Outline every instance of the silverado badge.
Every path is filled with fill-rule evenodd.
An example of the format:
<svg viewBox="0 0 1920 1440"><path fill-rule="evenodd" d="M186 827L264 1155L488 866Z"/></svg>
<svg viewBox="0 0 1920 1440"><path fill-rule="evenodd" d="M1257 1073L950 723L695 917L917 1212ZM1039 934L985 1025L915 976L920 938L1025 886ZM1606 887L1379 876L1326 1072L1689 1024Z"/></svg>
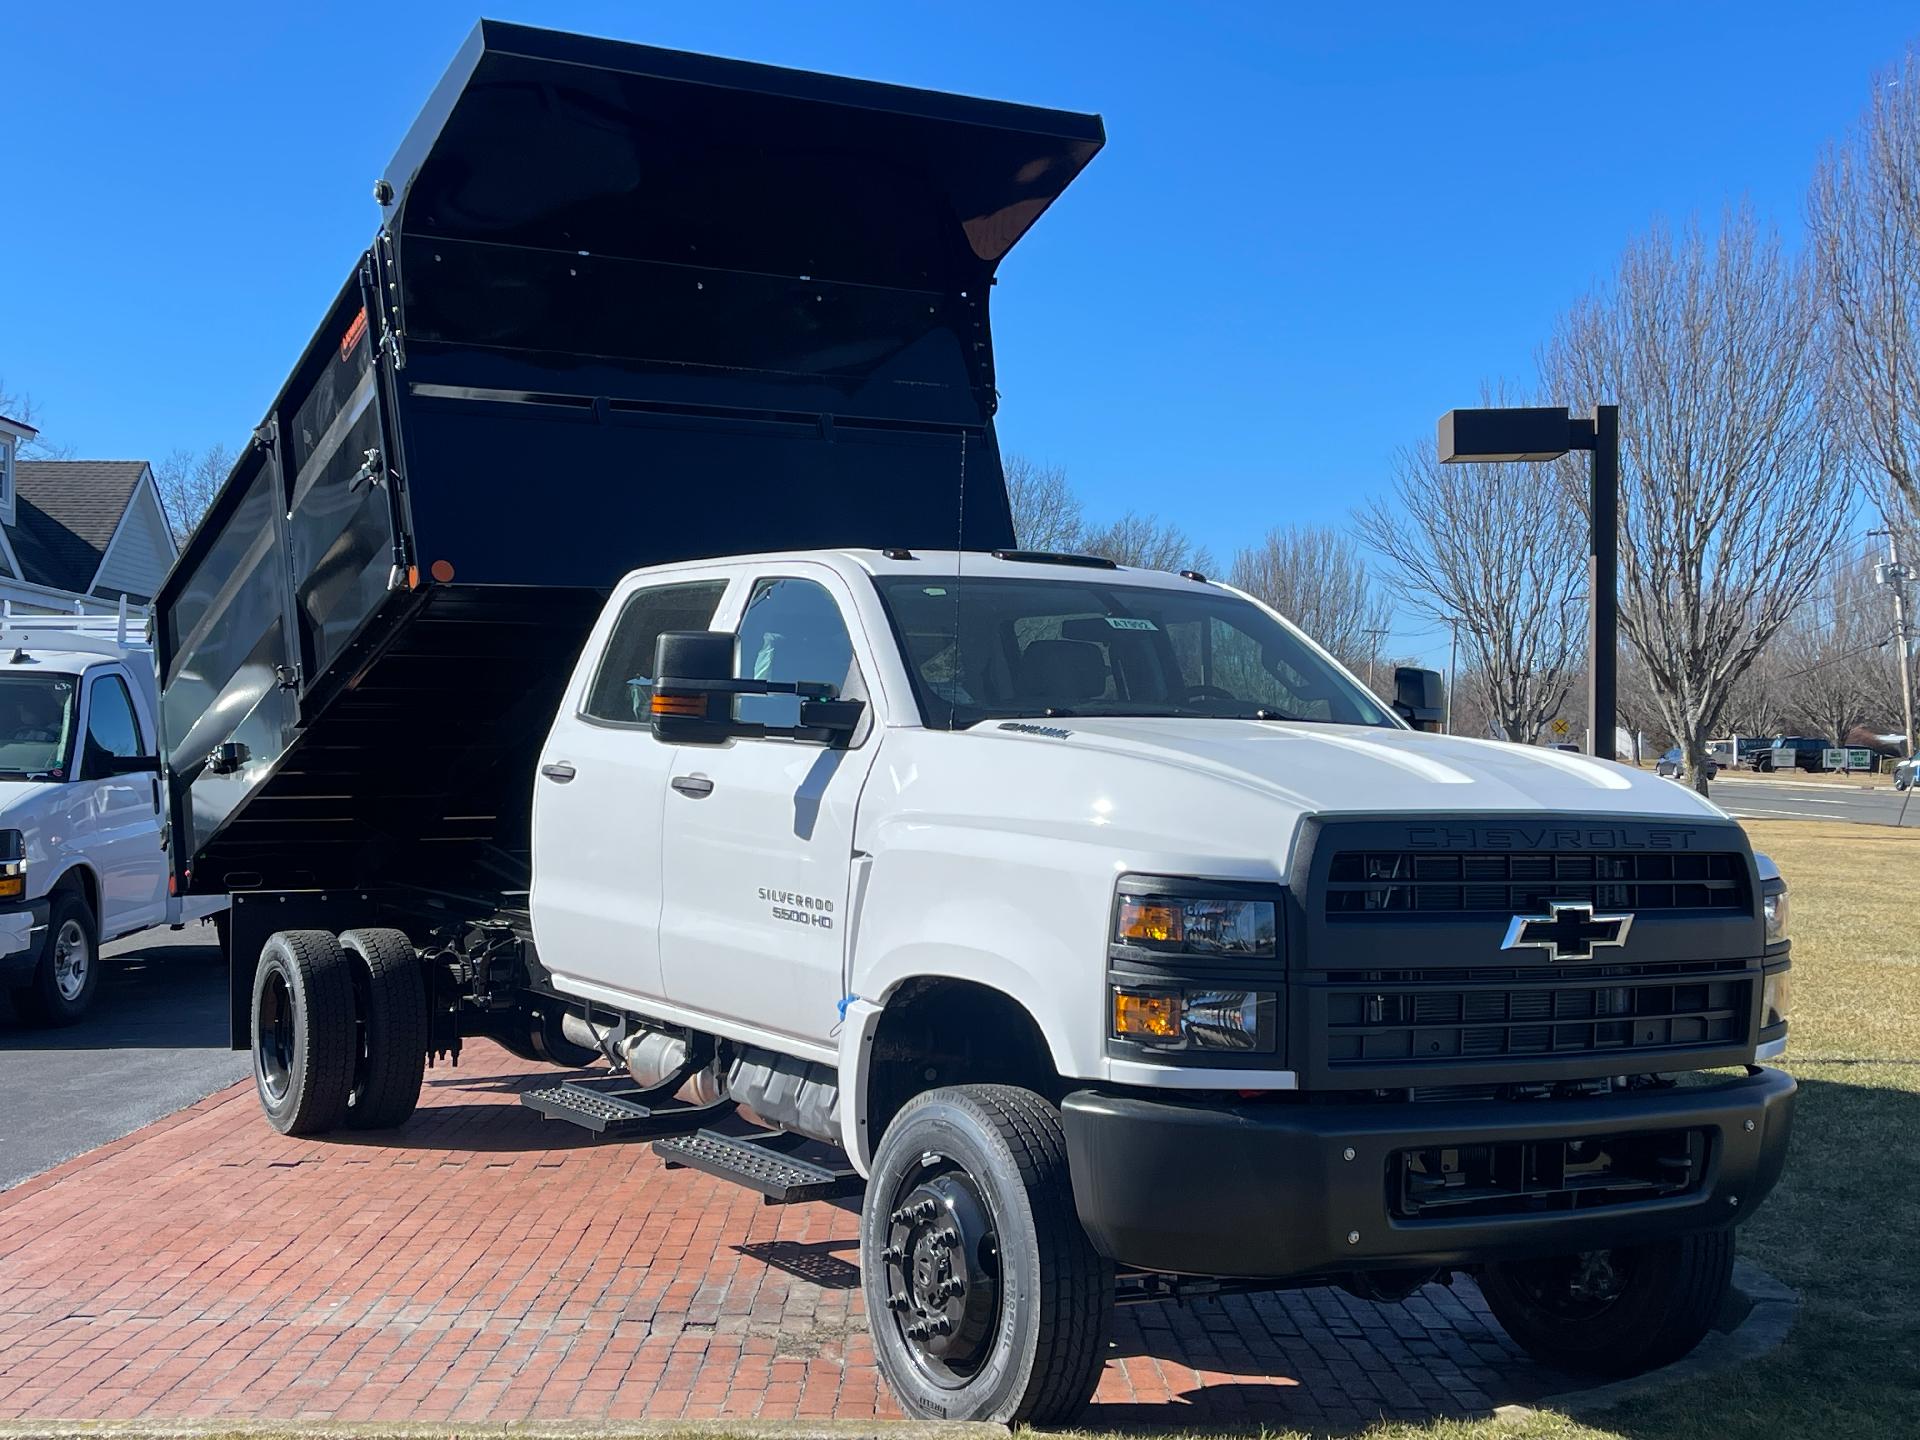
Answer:
<svg viewBox="0 0 1920 1440"><path fill-rule="evenodd" d="M1591 903L1550 901L1545 916L1514 916L1501 949L1543 949L1549 962L1592 959L1594 950L1624 946L1633 918L1630 914L1596 915Z"/></svg>

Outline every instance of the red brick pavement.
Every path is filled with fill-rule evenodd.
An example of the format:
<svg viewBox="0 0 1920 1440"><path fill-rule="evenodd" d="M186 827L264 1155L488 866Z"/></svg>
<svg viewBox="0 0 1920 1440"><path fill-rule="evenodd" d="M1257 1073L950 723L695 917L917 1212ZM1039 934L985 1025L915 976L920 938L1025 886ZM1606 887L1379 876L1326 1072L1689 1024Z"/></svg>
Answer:
<svg viewBox="0 0 1920 1440"><path fill-rule="evenodd" d="M603 1142L518 1106L519 1090L554 1078L479 1042L459 1069L430 1071L421 1111L399 1132L301 1141L272 1133L242 1085L0 1194L0 1420L72 1418L418 1420L884 1417L898 1414L876 1371L855 1271L857 1215L843 1206L762 1207L758 1197L691 1171L665 1171L643 1142ZM1565 1379L1523 1361L1467 1286L1429 1288L1407 1305L1374 1306L1329 1290L1122 1309L1089 1426L1362 1428L1377 1417L1466 1413L1567 1388Z"/></svg>

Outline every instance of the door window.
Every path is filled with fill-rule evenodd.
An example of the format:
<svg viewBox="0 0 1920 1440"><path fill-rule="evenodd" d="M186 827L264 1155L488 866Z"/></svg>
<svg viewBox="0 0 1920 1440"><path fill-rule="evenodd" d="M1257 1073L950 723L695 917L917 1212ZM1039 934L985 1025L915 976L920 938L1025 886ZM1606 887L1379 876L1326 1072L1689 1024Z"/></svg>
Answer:
<svg viewBox="0 0 1920 1440"><path fill-rule="evenodd" d="M669 631L707 629L727 585L725 579L646 588L635 592L624 604L592 682L582 712L586 717L606 723L644 726L650 723L652 669L659 635Z"/></svg>
<svg viewBox="0 0 1920 1440"><path fill-rule="evenodd" d="M838 606L827 590L812 580L782 577L762 579L755 584L739 629L738 677L780 682L816 682L830 685L835 696L846 696L858 688L850 636ZM800 699L793 695L739 696L735 715L740 722L785 727L798 725Z"/></svg>
<svg viewBox="0 0 1920 1440"><path fill-rule="evenodd" d="M107 674L96 679L92 687L85 744L84 774L91 779L108 774L106 762L109 757L130 758L143 754L140 732L126 684L119 675Z"/></svg>

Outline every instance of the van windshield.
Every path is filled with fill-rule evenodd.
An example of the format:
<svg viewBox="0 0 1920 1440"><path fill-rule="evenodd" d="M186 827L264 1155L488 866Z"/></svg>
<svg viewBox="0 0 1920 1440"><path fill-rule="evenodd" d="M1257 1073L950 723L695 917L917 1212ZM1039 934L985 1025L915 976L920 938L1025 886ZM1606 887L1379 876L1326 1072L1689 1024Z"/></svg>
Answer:
<svg viewBox="0 0 1920 1440"><path fill-rule="evenodd" d="M0 674L0 780L39 779L64 779L75 713L76 677L68 674L11 674Z"/></svg>
<svg viewBox="0 0 1920 1440"><path fill-rule="evenodd" d="M1260 608L1230 594L1195 583L1192 591L1083 580L879 576L875 581L902 648L926 725L962 729L989 718L1033 716L1166 716L1281 720L1392 727L1396 724L1383 705Z"/></svg>

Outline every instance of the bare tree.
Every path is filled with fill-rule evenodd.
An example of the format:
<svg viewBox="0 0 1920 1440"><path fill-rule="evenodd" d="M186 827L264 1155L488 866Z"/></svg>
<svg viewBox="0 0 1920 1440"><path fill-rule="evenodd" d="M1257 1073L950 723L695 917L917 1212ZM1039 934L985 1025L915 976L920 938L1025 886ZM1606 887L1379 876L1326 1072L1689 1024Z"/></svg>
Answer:
<svg viewBox="0 0 1920 1440"><path fill-rule="evenodd" d="M169 524L177 543L184 543L196 527L233 467L234 455L224 444L216 442L202 452L177 449L155 468L155 476Z"/></svg>
<svg viewBox="0 0 1920 1440"><path fill-rule="evenodd" d="M1783 629L1774 650L1775 670L1771 687L1795 729L1829 738L1834 745L1844 745L1851 730L1869 720L1874 709L1874 668L1889 635L1879 613L1879 597L1871 589L1871 575L1856 561L1841 564Z"/></svg>
<svg viewBox="0 0 1920 1440"><path fill-rule="evenodd" d="M8 391L4 378L0 376L0 414L23 425L39 429L42 423L40 407L31 395L23 391ZM71 459L74 453L72 446L52 443L42 432L18 444L14 453L18 459Z"/></svg>
<svg viewBox="0 0 1920 1440"><path fill-rule="evenodd" d="M1211 563L1208 552L1195 544L1175 523L1149 514L1129 511L1117 520L1097 529L1088 530L1079 537L1077 548L1085 553L1105 557L1120 565L1161 570L1208 569Z"/></svg>
<svg viewBox="0 0 1920 1440"><path fill-rule="evenodd" d="M1669 730L1683 747L1696 789L1706 791L1705 746L1722 722L1734 685L1810 592L1844 521L1843 482L1827 412L1821 349L1809 276L1744 209L1729 213L1711 241L1695 224L1678 237L1660 228L1629 246L1610 285L1580 301L1561 321L1540 365L1557 395L1617 399L1622 413L1620 552L1622 630L1648 671ZM1563 490L1584 508L1587 493L1578 465L1562 461Z"/></svg>
<svg viewBox="0 0 1920 1440"><path fill-rule="evenodd" d="M1431 441L1401 455L1391 495L1366 506L1357 517L1366 540L1395 566L1390 582L1411 608L1456 626L1464 669L1478 673L1497 732L1507 740L1534 744L1563 703L1583 645L1584 543L1571 502L1535 465L1440 464Z"/></svg>
<svg viewBox="0 0 1920 1440"><path fill-rule="evenodd" d="M1868 458L1910 510L1920 510L1920 478L1915 467L1920 455L1920 57L1910 53L1895 71L1876 77L1869 106L1850 136L1823 157L1809 192L1808 213L1811 247L1832 350L1834 378L1845 401L1839 410L1848 439Z"/></svg>
<svg viewBox="0 0 1920 1440"><path fill-rule="evenodd" d="M1292 620L1351 669L1364 674L1376 659L1393 614L1388 598L1377 592L1359 546L1350 536L1329 528L1287 525L1272 529L1256 544L1237 552L1230 570L1230 584L1257 597Z"/></svg>
<svg viewBox="0 0 1920 1440"><path fill-rule="evenodd" d="M1079 546L1085 531L1083 507L1068 483L1064 466L1038 463L1018 454L1007 454L1003 464L1017 543L1023 548L1043 551L1072 552Z"/></svg>

